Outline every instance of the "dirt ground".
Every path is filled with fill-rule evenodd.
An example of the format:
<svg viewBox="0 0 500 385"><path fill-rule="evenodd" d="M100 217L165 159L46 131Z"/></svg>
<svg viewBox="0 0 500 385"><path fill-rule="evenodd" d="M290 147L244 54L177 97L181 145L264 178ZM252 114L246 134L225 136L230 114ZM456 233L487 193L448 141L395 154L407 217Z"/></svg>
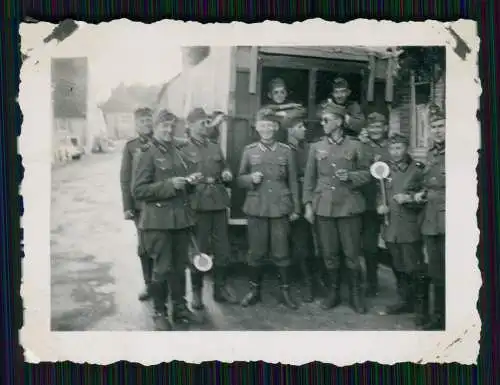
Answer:
<svg viewBox="0 0 500 385"><path fill-rule="evenodd" d="M137 296L142 287L139 259L136 255L136 236L133 222L123 220L119 180L121 149L120 144L114 152L105 154L95 154L62 166L55 167L52 174L51 241L51 294L52 330L63 331L146 331L153 329L150 304L138 302ZM287 310L277 302L278 287L273 275L269 274L263 285L263 302L254 307L244 309L239 306L217 304L211 298L211 283L208 277L204 298L206 306L205 323L196 330L404 330L415 329L411 315L391 316L383 314L384 308L396 300L395 283L391 271L383 266L380 270L381 291L378 297L369 303L369 312L365 315L358 315L345 304L331 311L322 311L318 301L310 304L302 303L298 311ZM248 286L244 276L234 277L234 284L237 294L242 298ZM294 293L300 299L300 284L295 284Z"/></svg>

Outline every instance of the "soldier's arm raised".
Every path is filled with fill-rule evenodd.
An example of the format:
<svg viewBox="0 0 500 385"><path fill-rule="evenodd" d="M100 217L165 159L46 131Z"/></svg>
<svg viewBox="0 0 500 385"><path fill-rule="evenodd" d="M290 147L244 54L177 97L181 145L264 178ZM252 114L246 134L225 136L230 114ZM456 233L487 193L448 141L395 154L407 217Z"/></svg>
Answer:
<svg viewBox="0 0 500 385"><path fill-rule="evenodd" d="M312 202L312 196L313 192L316 187L317 172L316 157L316 147L313 143L309 149L307 161L305 170L303 188L303 204L307 204Z"/></svg>
<svg viewBox="0 0 500 385"><path fill-rule="evenodd" d="M134 196L137 200L144 201L155 201L172 198L176 195L176 190L171 179L160 181L154 181L154 174L155 168L153 156L148 152L143 152L140 157L136 168L133 189Z"/></svg>
<svg viewBox="0 0 500 385"><path fill-rule="evenodd" d="M370 166L370 162L368 158L362 148L361 143L357 142L359 143L355 143L356 149L356 170L349 172L349 183L355 188L359 187L369 182L372 178L369 170Z"/></svg>
<svg viewBox="0 0 500 385"><path fill-rule="evenodd" d="M237 181L239 186L246 189L253 189L255 186L252 180L252 175L249 173L250 169L250 165L248 152L245 150L243 153L241 160L240 165Z"/></svg>
<svg viewBox="0 0 500 385"><path fill-rule="evenodd" d="M120 183L122 195L123 210L124 212L128 211L133 210L133 200L131 187L132 177L132 155L129 149L127 143L124 147L122 156L120 172Z"/></svg>
<svg viewBox="0 0 500 385"><path fill-rule="evenodd" d="M291 192L294 205L294 213L301 213L301 206L298 181L297 166L296 162L295 157L292 150L288 150L288 179L289 187Z"/></svg>
<svg viewBox="0 0 500 385"><path fill-rule="evenodd" d="M360 134L365 125L366 122L365 117L359 104L359 103L355 102L351 104L350 103L348 110L349 118L349 122L348 124L350 128L358 134Z"/></svg>

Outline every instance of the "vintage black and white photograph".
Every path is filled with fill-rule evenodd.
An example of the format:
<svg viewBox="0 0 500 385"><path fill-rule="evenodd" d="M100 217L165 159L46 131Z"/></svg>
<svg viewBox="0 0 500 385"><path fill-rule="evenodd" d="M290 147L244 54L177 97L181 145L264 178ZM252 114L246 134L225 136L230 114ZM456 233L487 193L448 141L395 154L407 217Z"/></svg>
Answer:
<svg viewBox="0 0 500 385"><path fill-rule="evenodd" d="M36 135L45 136L43 150L27 156L27 162L48 171L49 201L38 203L37 214L46 216L37 229L49 238L42 270L49 273L38 289L46 294L49 332L154 332L151 336L175 337L180 344L194 332L389 332L410 332L415 341L431 332L459 332L455 311L462 298L453 289L468 277L456 275L469 271L472 290L478 277L471 267L477 245L472 234L461 236L457 221L450 237L450 212L465 205L447 201L466 200L473 210L475 196L450 195L450 175L454 175L454 186L470 184L462 192L475 192L476 179L465 180L460 176L463 163L454 164L449 151L470 153L467 162L475 162L475 139L460 141L458 132L462 106L449 103L450 89L461 90L449 58L459 61L448 41L420 44L389 41L346 44L337 39L291 44L220 42L166 43L161 30L128 21L121 28L67 21L58 25L27 25L23 53L24 65L33 68L21 81L32 84L42 102L31 119L24 108L25 124L44 124ZM462 237L473 255L451 254L449 245ZM476 229L475 210L474 217L452 216ZM468 75L467 85L474 84L474 71ZM457 264L470 266L457 273ZM462 92L477 97L477 90Z"/></svg>

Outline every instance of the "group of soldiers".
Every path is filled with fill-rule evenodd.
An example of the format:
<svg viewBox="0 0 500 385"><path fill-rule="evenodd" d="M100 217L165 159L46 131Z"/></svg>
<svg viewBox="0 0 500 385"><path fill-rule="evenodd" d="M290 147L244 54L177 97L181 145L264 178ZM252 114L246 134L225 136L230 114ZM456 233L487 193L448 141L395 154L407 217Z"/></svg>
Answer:
<svg viewBox="0 0 500 385"><path fill-rule="evenodd" d="M306 143L306 108L287 101L288 90L283 79L272 79L269 89L270 102L257 112L254 126L260 140L246 146L242 154L238 176L234 177L227 165L217 140L219 116L209 115L201 108L195 108L186 117L189 139L174 137L174 128L179 118L165 109L155 114L146 107L135 112L138 137L128 142L124 150L121 173L121 184L126 219L134 220L138 231L140 259L146 288L140 295L141 300L152 298L156 330L170 330L178 323L185 325L200 322L198 311L203 309L204 275L190 264L189 249L193 241L201 251L213 254L214 301L251 306L260 301L264 259L268 256L277 268L280 286L280 300L288 308L297 310L298 304L291 291L290 265L297 260L304 280L303 302L312 302L317 295L320 281L328 290L321 303L323 310L331 309L341 304L340 285L345 282L349 289L349 303L357 313L367 312L367 299L378 294L378 240L381 233L392 258L392 268L396 278L399 301L386 310L391 314L415 313L417 326L427 330L443 329L445 316L445 162L445 115L435 108L430 115L430 131L433 141L425 165L410 158L408 138L396 132L389 136L386 114L373 110L366 118L357 102L349 100L350 90L346 79L338 78L333 82L331 98L322 103L318 112L325 135L314 143ZM228 266L231 261L227 212L230 202L227 190L234 184L247 191L243 209L248 221L248 292L239 302L229 282ZM382 194L379 182L370 175L370 166L376 162L384 162L391 168ZM189 308L186 297L186 266L191 268L192 300ZM434 292L434 305L431 313L429 304L430 281ZM170 318L167 311L169 295L172 305ZM426 264L423 251L423 242L428 256Z"/></svg>

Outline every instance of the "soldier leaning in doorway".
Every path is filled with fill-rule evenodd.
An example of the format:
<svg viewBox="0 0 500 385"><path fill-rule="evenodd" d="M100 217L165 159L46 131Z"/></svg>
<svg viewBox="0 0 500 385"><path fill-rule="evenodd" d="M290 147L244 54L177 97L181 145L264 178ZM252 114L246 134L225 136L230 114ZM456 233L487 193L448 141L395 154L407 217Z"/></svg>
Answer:
<svg viewBox="0 0 500 385"><path fill-rule="evenodd" d="M192 227L195 225L195 215L190 205L189 194L200 179L198 174L189 175L189 167L186 163L181 146L174 140L173 133L177 117L166 110L161 110L155 120L151 143L143 148L137 164L133 186L134 197L145 204L139 222L139 227L142 231L145 249L154 260L151 286L151 295L153 299L155 328L159 330L172 330L172 325L168 319L167 304L168 295L170 291L173 306L172 318L175 323L187 324L191 322L198 322L198 317L189 310L186 303L185 288L185 272L188 262L188 254Z"/></svg>
<svg viewBox="0 0 500 385"><path fill-rule="evenodd" d="M279 142L286 143L287 139L287 130L290 124L288 116L290 111L303 106L299 103L294 103L288 100L289 92L284 80L281 78L274 78L269 82L267 95L269 99L269 103L263 106L261 111L265 111L270 114L274 114L279 123L279 128L275 136L275 140Z"/></svg>
<svg viewBox="0 0 500 385"><path fill-rule="evenodd" d="M303 298L304 302L312 302L314 298L319 294L319 283L324 280L324 264L321 255L316 256L312 227L310 223L304 218L304 211L302 208L300 218L291 223L291 231L290 242L291 252L294 262L298 262L305 284L305 289ZM302 202L302 193L305 169L310 144L305 141L306 129L304 121L306 114L306 110L302 108L297 108L289 114L288 137L288 142L293 154L297 169L300 202Z"/></svg>
<svg viewBox="0 0 500 385"><path fill-rule="evenodd" d="M433 330L441 330L445 328L446 305L445 300L445 211L446 183L445 160L445 116L440 110L433 110L430 116L430 133L433 140L433 145L428 153L423 185L423 190L415 194L414 200L425 205L421 231L424 237L424 242L429 261L428 274L433 283L434 295L434 312L429 322L424 325L424 329Z"/></svg>
<svg viewBox="0 0 500 385"><path fill-rule="evenodd" d="M139 299L142 301L149 299L150 295L149 287L151 282L152 268L152 261L145 251L142 239L141 232L138 227L138 223L141 211L141 204L134 199L132 195L133 173L138 155L143 147L148 145L152 136L152 121L153 111L148 108L138 108L134 113L136 131L138 136L127 142L124 148L122 158L120 174L120 178L124 215L126 220L133 220L137 229L138 241L138 254L141 263L143 278L145 285L145 290L139 294Z"/></svg>
<svg viewBox="0 0 500 385"><path fill-rule="evenodd" d="M377 212L376 198L380 188L379 182L372 177L370 182L363 186L362 190L366 201L366 210L363 215L363 249L365 261L367 277L367 296L372 297L376 296L378 291L378 268L379 250L378 246L380 230L382 222L382 217ZM387 140L388 128L386 116L379 112L375 111L368 115L366 128L367 138L362 141L362 147L365 158L371 164L380 161L388 163L390 159L388 151L388 144Z"/></svg>
<svg viewBox="0 0 500 385"><path fill-rule="evenodd" d="M287 145L276 141L274 136L279 128L279 119L266 108L257 112L256 123L256 128L261 140L245 147L241 161L238 179L239 185L247 190L243 211L248 217L248 240L249 244L248 263L250 286L250 290L241 302L242 306L254 305L261 300L262 263L268 254L279 270L281 300L284 305L292 309L297 309L297 305L290 293L289 269L291 262L289 244L290 222L299 218L300 208L296 169L291 148Z"/></svg>
<svg viewBox="0 0 500 385"><path fill-rule="evenodd" d="M330 96L321 106L328 104L335 104L344 107L346 112L344 122L344 134L354 139L357 139L365 125L365 118L360 105L357 101L349 100L351 94L351 90L349 84L344 78L338 77L332 82L332 92Z"/></svg>
<svg viewBox="0 0 500 385"><path fill-rule="evenodd" d="M387 223L384 223L383 232L383 238L391 255L393 270L396 277L399 301L388 308L388 314L412 313L416 310L417 318L416 323L420 325L425 315L423 300L419 286L424 268L424 262L421 238L419 217L421 206L415 203L413 198L414 194L422 189L424 165L420 162L414 161L408 153L409 140L406 136L395 133L389 139L388 149L390 156L390 175L385 181L387 202L382 202L381 193L377 194L377 212L381 215L387 215Z"/></svg>
<svg viewBox="0 0 500 385"><path fill-rule="evenodd" d="M339 305L341 254L345 256L346 277L350 290L350 302L355 311L362 313L367 312L362 289L360 260L362 255L361 239L362 227L362 214L365 210L365 200L359 188L370 181L369 165L364 158L360 142L352 139L344 134L343 125L346 112L345 108L333 103L322 106L321 122L326 136L320 141L312 144L309 152L304 181L303 202L306 206L305 217L311 224L315 224L324 261L329 274L330 291L322 306L325 310Z"/></svg>
<svg viewBox="0 0 500 385"><path fill-rule="evenodd" d="M232 289L227 283L227 275L230 256L230 248L228 232L228 216L227 209L231 203L226 187L231 182L233 177L227 165L219 145L209 140L210 128L213 128L213 116L209 116L202 108L195 108L188 114L187 121L189 126L190 142L184 149L193 168L191 172L201 172L202 179L195 189L192 199L192 207L195 211L197 216L196 233L197 243L200 250L205 253L209 253L209 249L213 250L214 258L214 284L213 297L216 302L236 303L237 299ZM198 310L203 309L204 305L202 301L203 279L203 273L191 268L193 292L192 308Z"/></svg>

